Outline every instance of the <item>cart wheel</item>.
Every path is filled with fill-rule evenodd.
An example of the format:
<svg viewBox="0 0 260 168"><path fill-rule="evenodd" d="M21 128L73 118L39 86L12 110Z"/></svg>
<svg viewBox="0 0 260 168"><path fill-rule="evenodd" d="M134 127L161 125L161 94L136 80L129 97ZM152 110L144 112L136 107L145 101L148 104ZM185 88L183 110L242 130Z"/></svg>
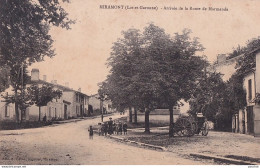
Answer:
<svg viewBox="0 0 260 168"><path fill-rule="evenodd" d="M175 127L174 129L176 134L179 136L184 136L188 137L189 136L193 136L194 134L194 129L192 124L188 119L184 118L179 118L176 122L174 127Z"/></svg>
<svg viewBox="0 0 260 168"><path fill-rule="evenodd" d="M203 136L207 136L209 131L208 121L207 123L207 121L203 123L203 128L202 126L201 131Z"/></svg>

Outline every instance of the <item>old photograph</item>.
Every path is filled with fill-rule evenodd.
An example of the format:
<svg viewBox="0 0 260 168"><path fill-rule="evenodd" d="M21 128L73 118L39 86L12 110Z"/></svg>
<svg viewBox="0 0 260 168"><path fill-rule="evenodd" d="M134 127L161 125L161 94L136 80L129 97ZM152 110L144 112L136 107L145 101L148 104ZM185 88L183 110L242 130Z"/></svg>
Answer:
<svg viewBox="0 0 260 168"><path fill-rule="evenodd" d="M244 165L255 167L260 165L260 12L260 1L256 0L136 0L0 0L0 164L2 168L11 168L13 164L21 167L43 165L61 166L74 165L173 165L222 165Z"/></svg>

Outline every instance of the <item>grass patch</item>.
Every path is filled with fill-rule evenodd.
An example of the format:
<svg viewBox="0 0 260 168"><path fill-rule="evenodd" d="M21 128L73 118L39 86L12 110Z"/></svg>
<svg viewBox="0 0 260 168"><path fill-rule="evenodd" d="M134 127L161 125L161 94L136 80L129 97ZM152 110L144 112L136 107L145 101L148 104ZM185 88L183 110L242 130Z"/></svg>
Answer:
<svg viewBox="0 0 260 168"><path fill-rule="evenodd" d="M32 128L36 128L49 125L52 125L52 121L42 122L44 121L26 121L19 123L18 123L14 121L1 121L0 124L0 130L10 130L21 129Z"/></svg>
<svg viewBox="0 0 260 168"><path fill-rule="evenodd" d="M175 136L171 138L170 138L168 134L157 134L155 135L151 133L150 136L139 136L135 133L136 134L132 136L127 138L128 139L134 141L135 141L143 143L150 144L158 146L169 147L167 146L172 145L179 146L184 145L188 143L192 143L199 142L201 141L201 137L197 136L191 137L181 137Z"/></svg>

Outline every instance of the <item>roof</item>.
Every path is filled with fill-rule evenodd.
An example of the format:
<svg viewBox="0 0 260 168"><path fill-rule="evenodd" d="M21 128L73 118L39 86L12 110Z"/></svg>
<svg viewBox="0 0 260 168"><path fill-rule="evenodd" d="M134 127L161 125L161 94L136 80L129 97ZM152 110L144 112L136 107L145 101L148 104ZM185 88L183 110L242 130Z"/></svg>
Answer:
<svg viewBox="0 0 260 168"><path fill-rule="evenodd" d="M31 80L27 83L30 84L45 84L50 85L54 87L58 87L60 89L65 92L75 92L89 97L89 96L81 92L77 91L65 86L58 84L51 83L43 80L40 80L40 79L36 81L35 79L35 81L30 79Z"/></svg>

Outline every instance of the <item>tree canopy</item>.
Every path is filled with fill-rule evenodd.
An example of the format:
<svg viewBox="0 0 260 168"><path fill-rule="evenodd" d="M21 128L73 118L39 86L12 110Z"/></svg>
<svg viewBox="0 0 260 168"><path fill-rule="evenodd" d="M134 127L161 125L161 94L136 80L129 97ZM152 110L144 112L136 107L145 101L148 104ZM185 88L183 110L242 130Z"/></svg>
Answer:
<svg viewBox="0 0 260 168"><path fill-rule="evenodd" d="M191 31L185 28L181 34L177 33L173 36L165 33L165 30L153 24L149 24L142 33L141 31L136 29L132 29L122 32L123 38L118 39L113 45L111 55L108 61L108 66L111 67L110 74L107 78L106 83L108 87L108 94L114 104L122 105L125 107L137 107L146 111L146 118L149 117L149 113L153 109L158 107L161 103L165 103L170 111L170 123L173 125L173 107L179 100L184 99L186 100L190 98L194 87L198 79L203 73L206 62L202 57L198 56L198 52L203 51L203 46L198 42L198 38L190 38ZM171 137L173 134L173 126L170 131ZM149 131L149 125L146 125L147 131ZM149 118L148 118L145 123L149 122Z"/></svg>
<svg viewBox="0 0 260 168"><path fill-rule="evenodd" d="M16 0L0 0L0 62L0 66L7 66L10 70L10 81L15 93L15 100L17 99L19 92L18 90L22 89L20 81L27 82L22 80L20 74L25 74L21 71L23 71L30 65L35 62L43 61L45 56L52 57L55 55L54 50L52 45L53 41L49 32L51 26L57 26L69 29L69 25L75 22L68 18L68 14L61 5L61 1L57 0L24 0L20 1ZM17 119L19 118L18 107L16 102L15 109ZM62 2L70 2L67 0L62 0Z"/></svg>

